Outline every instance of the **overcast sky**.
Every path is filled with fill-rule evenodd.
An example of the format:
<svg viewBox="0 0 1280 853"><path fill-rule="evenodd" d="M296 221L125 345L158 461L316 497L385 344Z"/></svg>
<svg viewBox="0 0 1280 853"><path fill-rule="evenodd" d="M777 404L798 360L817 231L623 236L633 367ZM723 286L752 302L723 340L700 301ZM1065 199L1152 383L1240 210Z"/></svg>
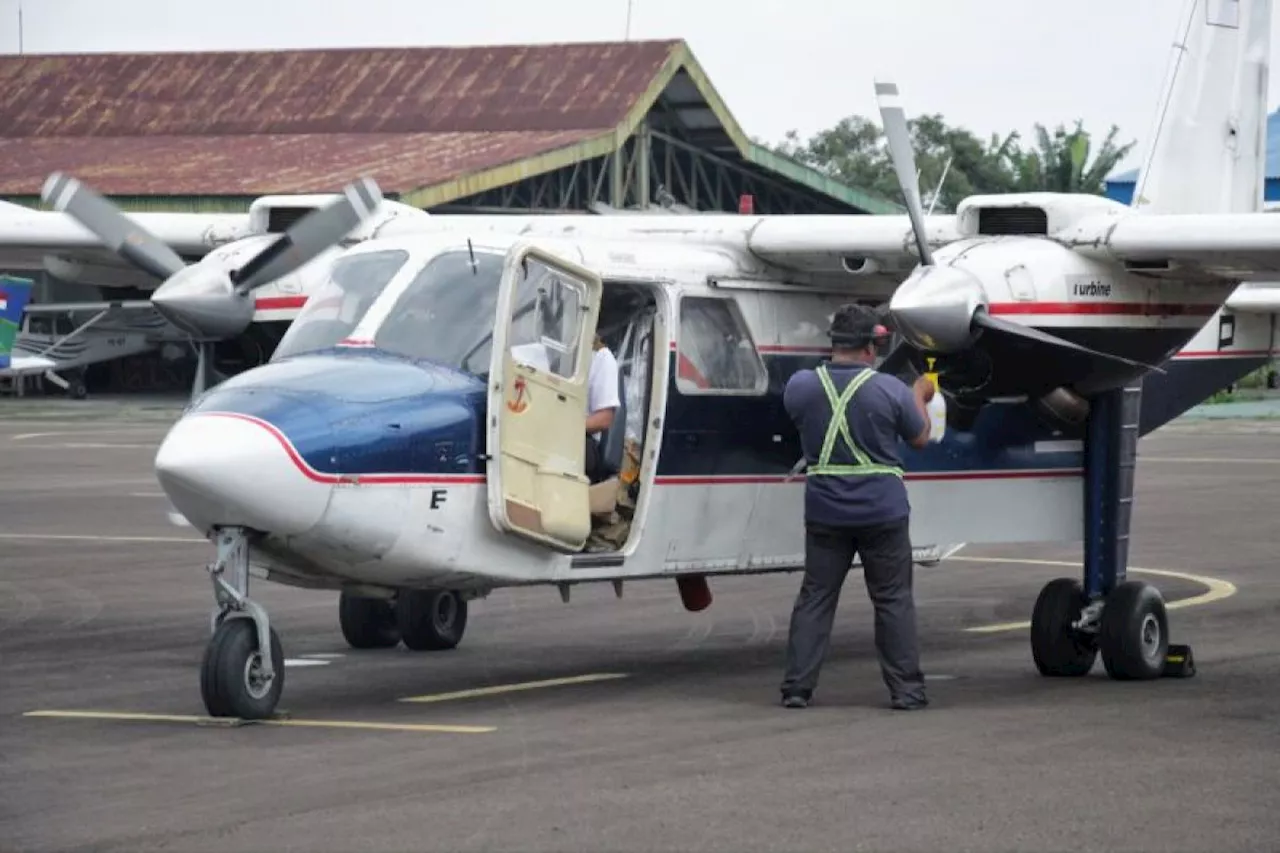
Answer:
<svg viewBox="0 0 1280 853"><path fill-rule="evenodd" d="M983 135L1080 119L1099 134L1113 123L1139 144L1126 164L1135 165L1148 133L1182 5L1181 0L1077 0L1069 4L1025 0L632 0L631 38L685 38L747 133L776 141L792 127L805 136L853 113L876 116L872 84L877 75L898 80L908 113L937 112ZM22 0L24 49L27 53L477 44L621 39L627 34L628 0L202 0ZM0 52L18 51L18 0L0 0ZM1270 104L1280 99L1280 63L1273 63Z"/></svg>

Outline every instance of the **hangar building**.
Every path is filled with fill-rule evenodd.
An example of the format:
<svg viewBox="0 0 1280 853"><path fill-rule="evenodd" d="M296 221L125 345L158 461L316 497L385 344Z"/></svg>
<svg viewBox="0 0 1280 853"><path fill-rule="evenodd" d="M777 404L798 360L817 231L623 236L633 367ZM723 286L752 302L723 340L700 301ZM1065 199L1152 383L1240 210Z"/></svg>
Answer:
<svg viewBox="0 0 1280 853"><path fill-rule="evenodd" d="M685 42L669 40L537 45L171 53L0 56L0 199L36 206L47 175L60 170L82 179L126 210L241 211L262 194L332 192L358 175L372 175L386 196L434 212L607 212L623 208L735 212L748 194L756 213L900 213L900 205L838 183L753 141L733 117ZM144 371L151 378L125 377L129 363L90 368L89 390L187 385L186 376L157 381L153 364ZM42 300L90 298L45 274Z"/></svg>

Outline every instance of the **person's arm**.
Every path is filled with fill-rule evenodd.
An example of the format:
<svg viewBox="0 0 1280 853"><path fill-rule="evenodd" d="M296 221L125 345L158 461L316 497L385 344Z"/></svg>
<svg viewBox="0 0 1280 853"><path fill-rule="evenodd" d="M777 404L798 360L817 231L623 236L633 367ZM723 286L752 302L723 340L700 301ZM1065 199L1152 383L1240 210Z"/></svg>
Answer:
<svg viewBox="0 0 1280 853"><path fill-rule="evenodd" d="M605 349L597 352L593 359L593 369L589 375L588 388L588 398L595 401L596 409L588 414L586 421L586 433L591 434L602 432L612 426L617 408L621 405L618 394L619 371L616 359L609 350Z"/></svg>
<svg viewBox="0 0 1280 853"><path fill-rule="evenodd" d="M898 430L901 436L912 448L921 449L927 445L931 430L927 408L927 404L932 398L934 392L933 383L921 375L910 388L900 382Z"/></svg>

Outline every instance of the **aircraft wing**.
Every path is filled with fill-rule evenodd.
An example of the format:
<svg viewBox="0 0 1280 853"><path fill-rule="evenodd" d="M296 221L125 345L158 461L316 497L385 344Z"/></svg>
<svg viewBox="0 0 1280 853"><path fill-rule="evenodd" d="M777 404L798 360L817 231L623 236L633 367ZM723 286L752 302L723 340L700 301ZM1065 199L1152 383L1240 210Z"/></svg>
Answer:
<svg viewBox="0 0 1280 853"><path fill-rule="evenodd" d="M52 359L40 356L12 355L8 360L8 366L0 366L0 378L9 378L23 375L36 374L42 374L57 367L57 363Z"/></svg>
<svg viewBox="0 0 1280 853"><path fill-rule="evenodd" d="M908 215L788 215L764 217L752 228L747 238L748 249L761 260L780 268L812 273L857 272L867 275L885 274L894 277L895 282L920 261ZM955 215L925 216L925 230L931 247L937 248L960 238Z"/></svg>
<svg viewBox="0 0 1280 853"><path fill-rule="evenodd" d="M106 286L156 287L159 281L102 244L99 238L66 213L33 209L7 203L0 207L0 270L47 270L62 279ZM128 217L190 261L197 260L219 245L250 234L249 214L179 213L130 213Z"/></svg>
<svg viewBox="0 0 1280 853"><path fill-rule="evenodd" d="M1135 213L1124 217L1088 220L1059 238L1082 253L1136 265L1142 273L1185 280L1259 282L1280 281L1280 216L1266 213L1216 214L1151 214Z"/></svg>

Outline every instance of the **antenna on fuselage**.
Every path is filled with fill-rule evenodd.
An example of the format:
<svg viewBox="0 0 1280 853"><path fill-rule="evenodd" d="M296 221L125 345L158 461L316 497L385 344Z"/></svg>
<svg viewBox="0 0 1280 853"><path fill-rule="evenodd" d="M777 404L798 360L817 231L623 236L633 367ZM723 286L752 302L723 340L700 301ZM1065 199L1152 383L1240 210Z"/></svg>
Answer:
<svg viewBox="0 0 1280 853"><path fill-rule="evenodd" d="M471 239L469 237L467 241L469 256L469 265L471 268L474 275L478 274L478 265L475 257Z"/></svg>

